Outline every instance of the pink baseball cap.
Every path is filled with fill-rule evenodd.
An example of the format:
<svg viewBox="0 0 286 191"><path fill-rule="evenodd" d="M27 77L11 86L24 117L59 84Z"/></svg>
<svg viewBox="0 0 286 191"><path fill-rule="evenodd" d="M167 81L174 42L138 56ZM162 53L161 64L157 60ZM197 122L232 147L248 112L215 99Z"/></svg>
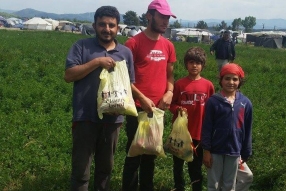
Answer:
<svg viewBox="0 0 286 191"><path fill-rule="evenodd" d="M163 15L173 16L171 17L176 18L176 16L171 12L170 7L166 0L154 0L149 4L148 9L148 10L153 9L157 10L157 11Z"/></svg>

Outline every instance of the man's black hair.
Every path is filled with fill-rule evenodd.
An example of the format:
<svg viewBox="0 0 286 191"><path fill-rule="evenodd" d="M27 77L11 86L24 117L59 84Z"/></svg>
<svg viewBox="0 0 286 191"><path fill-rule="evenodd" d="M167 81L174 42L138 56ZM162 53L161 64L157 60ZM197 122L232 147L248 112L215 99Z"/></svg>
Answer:
<svg viewBox="0 0 286 191"><path fill-rule="evenodd" d="M225 34L230 34L230 31L229 30L225 30L224 33Z"/></svg>
<svg viewBox="0 0 286 191"><path fill-rule="evenodd" d="M117 9L116 7L110 6L103 6L99 8L98 8L95 13L94 16L94 22L96 22L97 18L101 18L105 16L109 17L116 18L117 22L118 25L120 22L120 14Z"/></svg>
<svg viewBox="0 0 286 191"><path fill-rule="evenodd" d="M146 13L150 13L153 17L154 16L156 11L158 10L154 9L150 9L146 11L148 12Z"/></svg>

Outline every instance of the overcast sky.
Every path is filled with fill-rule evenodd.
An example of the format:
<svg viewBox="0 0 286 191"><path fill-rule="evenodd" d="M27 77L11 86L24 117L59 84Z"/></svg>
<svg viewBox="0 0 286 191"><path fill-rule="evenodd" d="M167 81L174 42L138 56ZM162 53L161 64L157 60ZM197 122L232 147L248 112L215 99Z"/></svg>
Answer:
<svg viewBox="0 0 286 191"><path fill-rule="evenodd" d="M170 6L172 11L177 17L178 20L198 20L211 19L232 20L236 18L240 18L243 19L248 16L253 16L257 19L286 19L285 6L286 8L286 0L195 0L168 0ZM27 8L31 8L40 11L59 14L72 13L78 14L79 13L94 12L99 7L105 5L112 5L118 8L120 13L124 14L128 11L135 11L139 17L146 12L148 5L152 0L77 0L0 0L0 9L18 11Z"/></svg>

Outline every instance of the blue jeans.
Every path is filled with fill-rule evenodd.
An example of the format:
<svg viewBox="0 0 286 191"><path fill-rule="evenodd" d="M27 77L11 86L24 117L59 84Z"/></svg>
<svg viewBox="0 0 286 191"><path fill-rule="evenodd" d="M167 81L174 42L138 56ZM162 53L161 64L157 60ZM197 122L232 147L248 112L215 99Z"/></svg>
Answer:
<svg viewBox="0 0 286 191"><path fill-rule="evenodd" d="M73 144L72 153L72 162L71 185L71 191L88 191L89 182L90 176L90 168L93 159L95 164L94 175L94 191L109 191L109 184L113 167L114 161L114 155L118 139L121 123L117 124L109 124L86 122L74 122L72 129L72 140Z"/></svg>
<svg viewBox="0 0 286 191"><path fill-rule="evenodd" d="M153 178L154 174L155 162L156 155L138 155L140 156L132 157L128 157L126 156L124 165L123 174L122 187L122 191L136 191L138 187L138 181L140 185L139 191L153 191L154 189ZM138 127L138 121L137 117L130 116L126 116L126 128L125 128L128 140L127 142L126 149L126 153L128 153L130 147L133 139Z"/></svg>

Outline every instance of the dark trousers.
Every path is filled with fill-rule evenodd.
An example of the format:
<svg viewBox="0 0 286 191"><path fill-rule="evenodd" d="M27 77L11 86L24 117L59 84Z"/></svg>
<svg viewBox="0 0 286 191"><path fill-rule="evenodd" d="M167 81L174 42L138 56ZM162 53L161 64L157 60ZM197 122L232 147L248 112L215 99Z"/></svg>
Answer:
<svg viewBox="0 0 286 191"><path fill-rule="evenodd" d="M192 190L193 191L202 191L202 178L203 180L202 171L202 164L203 154L203 150L201 146L197 140L193 140L194 146L195 147L197 147L195 152L194 150L194 160L191 162L187 162L188 168L188 173L191 180ZM185 182L183 172L183 166L185 162L185 161L175 156L173 156L173 173L175 185L175 188L179 191L184 191L185 189Z"/></svg>
<svg viewBox="0 0 286 191"><path fill-rule="evenodd" d="M88 122L77 122L73 124L72 131L72 140L73 144L72 153L72 162L71 185L71 191L88 191L89 182L90 176L90 168L93 159L95 164L94 175L94 191L109 191L109 185L111 174L113 168L114 162L114 155L118 139L120 128L122 124L104 124Z"/></svg>
<svg viewBox="0 0 286 191"><path fill-rule="evenodd" d="M155 164L155 160L156 156L154 155L138 155L140 156L132 157L126 157L125 160L123 172L122 189L122 191L137 191L138 186L138 182L140 186L139 189L141 191L153 191L154 183L153 185L153 180ZM138 121L137 117L130 116L126 116L126 128L125 128L128 140L127 142L126 149L126 150L127 155L131 144L138 127Z"/></svg>

